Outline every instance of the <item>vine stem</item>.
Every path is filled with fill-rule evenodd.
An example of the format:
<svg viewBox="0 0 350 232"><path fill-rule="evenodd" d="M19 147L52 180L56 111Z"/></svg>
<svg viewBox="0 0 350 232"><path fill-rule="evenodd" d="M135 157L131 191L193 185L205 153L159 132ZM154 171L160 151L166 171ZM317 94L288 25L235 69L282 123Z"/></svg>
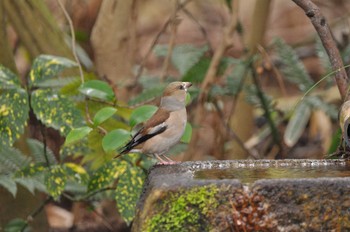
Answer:
<svg viewBox="0 0 350 232"><path fill-rule="evenodd" d="M62 10L69 25L71 36L72 50L74 58L78 66L79 70L80 78L81 78L81 82L84 83L84 78L82 66L77 55L76 46L76 41L74 28L73 23L70 17L61 0L57 0L57 2Z"/></svg>

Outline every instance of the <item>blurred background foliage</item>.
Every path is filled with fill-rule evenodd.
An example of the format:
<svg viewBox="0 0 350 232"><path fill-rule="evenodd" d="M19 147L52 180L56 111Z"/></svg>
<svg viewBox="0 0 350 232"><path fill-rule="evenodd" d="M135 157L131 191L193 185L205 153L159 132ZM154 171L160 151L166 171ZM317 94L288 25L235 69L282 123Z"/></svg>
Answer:
<svg viewBox="0 0 350 232"><path fill-rule="evenodd" d="M177 161L223 159L268 159L303 158L320 159L335 151L340 142L340 132L336 122L341 99L332 76L330 63L316 32L302 10L291 1L252 0L246 1L170 0L165 4L156 0L131 0L127 1L107 0L75 0L18 1L4 0L0 2L0 85L0 203L0 229L7 231L47 231L47 227L73 231L95 230L100 231L128 231L145 176L153 161L147 157L136 154L126 155L119 159L113 160L118 148L124 144L138 125L151 116L167 83L178 80L194 82L188 97L189 124L180 144L170 152ZM349 2L341 0L315 1L327 19L345 64L350 62L349 23ZM72 47L72 36L76 43ZM78 72L81 64L83 73Z"/></svg>

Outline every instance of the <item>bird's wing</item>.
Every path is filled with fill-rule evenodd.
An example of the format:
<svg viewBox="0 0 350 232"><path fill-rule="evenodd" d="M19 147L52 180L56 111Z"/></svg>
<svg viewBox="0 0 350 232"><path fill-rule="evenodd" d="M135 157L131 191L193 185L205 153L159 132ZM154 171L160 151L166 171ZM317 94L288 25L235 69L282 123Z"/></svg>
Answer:
<svg viewBox="0 0 350 232"><path fill-rule="evenodd" d="M169 112L163 109L159 108L156 112L149 120L145 122L144 126L139 130L125 146L121 148L120 153L120 154L124 154L128 152L140 144L157 135L162 133L167 129L167 125L166 120L169 118L170 114Z"/></svg>

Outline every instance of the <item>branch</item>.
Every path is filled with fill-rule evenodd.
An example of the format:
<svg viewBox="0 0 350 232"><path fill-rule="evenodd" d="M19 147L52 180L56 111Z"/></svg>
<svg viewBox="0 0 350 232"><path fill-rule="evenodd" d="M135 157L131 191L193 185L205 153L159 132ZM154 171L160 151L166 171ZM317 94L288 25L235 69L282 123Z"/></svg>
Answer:
<svg viewBox="0 0 350 232"><path fill-rule="evenodd" d="M170 24L171 25L170 38L169 42L167 55L165 58L163 65L162 71L160 77L160 81L161 79L162 83L167 75L170 63L172 53L175 46L175 43L178 26L180 22L180 20L177 15L179 7L179 3L177 0L176 5L176 6L173 13L171 17Z"/></svg>
<svg viewBox="0 0 350 232"><path fill-rule="evenodd" d="M231 18L228 25L224 28L224 34L223 32L222 40L218 47L214 53L213 57L208 70L201 85L201 92L199 96L199 102L203 102L209 90L208 90L211 85L214 81L221 59L226 51L226 50L232 46L232 36L236 28L238 20L238 1L233 1L232 3L232 7L233 11L231 14Z"/></svg>
<svg viewBox="0 0 350 232"><path fill-rule="evenodd" d="M154 47L157 45L159 40L161 36L166 30L171 23L173 18L171 15L166 21L159 32L157 34L154 39L152 43L142 60L136 74L135 78L135 82L138 80L142 73L145 65L148 58L152 52ZM178 5L177 10L176 8L175 12L179 11L185 7L188 3L192 1L193 0L187 0Z"/></svg>
<svg viewBox="0 0 350 232"><path fill-rule="evenodd" d="M339 51L333 38L329 27L327 23L325 18L320 11L320 9L310 0L293 0L293 2L303 9L306 14L310 19L317 32L328 55L330 59L331 65L333 70L336 71L335 78L342 100L349 100L349 96L348 91L349 80L344 67Z"/></svg>

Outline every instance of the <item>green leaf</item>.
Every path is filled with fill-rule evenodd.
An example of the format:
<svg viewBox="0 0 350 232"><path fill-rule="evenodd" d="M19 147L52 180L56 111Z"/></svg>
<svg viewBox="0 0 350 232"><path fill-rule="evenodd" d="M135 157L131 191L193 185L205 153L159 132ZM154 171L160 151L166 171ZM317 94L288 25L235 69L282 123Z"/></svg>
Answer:
<svg viewBox="0 0 350 232"><path fill-rule="evenodd" d="M118 159L114 160L112 160L107 163L94 172L93 173L91 177L90 181L88 185L88 191L95 191L102 188L113 185L113 182L119 178L121 174L123 174L126 170L130 168L130 165L125 161Z"/></svg>
<svg viewBox="0 0 350 232"><path fill-rule="evenodd" d="M43 163L46 164L46 160L44 150L45 149L44 145L41 141L34 139L27 139L28 148L30 149L30 153L34 158L35 162L39 163ZM46 155L49 162L49 165L54 165L58 163L54 154L50 148L46 147Z"/></svg>
<svg viewBox="0 0 350 232"><path fill-rule="evenodd" d="M147 120L156 112L158 108L156 106L150 105L145 105L137 108L133 111L130 117L129 123L131 127L133 127L138 124Z"/></svg>
<svg viewBox="0 0 350 232"><path fill-rule="evenodd" d="M130 138L130 132L126 130L120 129L115 129L117 130L113 130L103 137L102 142L102 144L104 151L109 152L113 151L119 148L125 144Z"/></svg>
<svg viewBox="0 0 350 232"><path fill-rule="evenodd" d="M161 96L165 86L166 85L162 84L155 87L148 89L145 90L141 93L132 99L127 103L130 105L134 105L149 101L157 97Z"/></svg>
<svg viewBox="0 0 350 232"><path fill-rule="evenodd" d="M12 71L5 67L0 64L0 89L14 89L20 88L20 84L18 76L13 73Z"/></svg>
<svg viewBox="0 0 350 232"><path fill-rule="evenodd" d="M78 65L76 63L66 58L62 57L55 56L49 55L39 55L34 61L29 76L29 87L37 86L40 83L47 80L58 76L59 73L65 69L73 67L75 67Z"/></svg>
<svg viewBox="0 0 350 232"><path fill-rule="evenodd" d="M98 80L92 80L84 83L79 87L79 91L83 94L89 97L94 98L100 99L106 101L114 101L115 99L115 95L112 88L108 84L108 83Z"/></svg>
<svg viewBox="0 0 350 232"><path fill-rule="evenodd" d="M131 222L134 217L136 205L140 195L144 181L145 175L142 169L137 167L129 167L120 177L117 185L115 198L116 200L118 209L121 215L128 224Z"/></svg>
<svg viewBox="0 0 350 232"><path fill-rule="evenodd" d="M29 231L28 224L25 220L18 218L12 220L7 224L6 225L4 229L4 232L27 232Z"/></svg>
<svg viewBox="0 0 350 232"><path fill-rule="evenodd" d="M190 44L186 44L182 45L179 45L174 48L171 57L172 62L177 69L178 71L179 69L180 74L183 75L189 71L194 65L198 63L206 51L208 51L208 46L204 46L199 48L194 46Z"/></svg>
<svg viewBox="0 0 350 232"><path fill-rule="evenodd" d="M186 125L184 133L181 139L181 142L186 143L190 143L192 135L192 127L190 123L186 123Z"/></svg>
<svg viewBox="0 0 350 232"><path fill-rule="evenodd" d="M114 115L117 110L116 108L110 107L106 107L101 109L95 114L93 121L93 122L95 126L99 125Z"/></svg>
<svg viewBox="0 0 350 232"><path fill-rule="evenodd" d="M186 101L185 99L186 106L189 105L192 99L191 96L191 94L187 92L186 95Z"/></svg>
<svg viewBox="0 0 350 232"><path fill-rule="evenodd" d="M287 146L292 147L290 146L294 146L299 139L306 127L306 126L311 114L311 110L309 105L305 102L301 102L296 108L291 118L288 123L284 136L284 140Z"/></svg>
<svg viewBox="0 0 350 232"><path fill-rule="evenodd" d="M65 145L69 145L82 139L88 135L93 129L87 126L85 126L83 127L75 128L70 131L66 137L65 144Z"/></svg>
<svg viewBox="0 0 350 232"><path fill-rule="evenodd" d="M67 181L67 177L65 169L60 166L53 166L45 176L45 183L48 193L56 200L58 200L58 198L63 192Z"/></svg>
<svg viewBox="0 0 350 232"><path fill-rule="evenodd" d="M288 80L293 83L297 84L300 90L302 91L306 91L313 86L314 83L303 64L299 59L295 51L281 39L276 39L274 43L275 47L283 65L282 67L282 71L285 77Z"/></svg>
<svg viewBox="0 0 350 232"><path fill-rule="evenodd" d="M190 82L195 83L201 83L203 80L209 68L211 62L211 58L206 57L202 57L199 61L190 68L187 71L183 76L182 79L182 81Z"/></svg>
<svg viewBox="0 0 350 232"><path fill-rule="evenodd" d="M17 192L17 186L15 182L10 176L6 175L1 175L0 178L0 186L2 186L3 187L13 195L13 197L15 197Z"/></svg>
<svg viewBox="0 0 350 232"><path fill-rule="evenodd" d="M70 130L78 127L83 126L85 121L80 111L78 110L70 99L50 89L38 89L32 93L31 100L31 105L36 116L42 123L49 127L59 130L62 135L67 135Z"/></svg>
<svg viewBox="0 0 350 232"><path fill-rule="evenodd" d="M0 135L1 139L0 146L8 145L12 145L20 136L23 132L25 126L27 122L29 110L28 100L28 96L25 90L20 88L15 89L9 89L0 91Z"/></svg>

